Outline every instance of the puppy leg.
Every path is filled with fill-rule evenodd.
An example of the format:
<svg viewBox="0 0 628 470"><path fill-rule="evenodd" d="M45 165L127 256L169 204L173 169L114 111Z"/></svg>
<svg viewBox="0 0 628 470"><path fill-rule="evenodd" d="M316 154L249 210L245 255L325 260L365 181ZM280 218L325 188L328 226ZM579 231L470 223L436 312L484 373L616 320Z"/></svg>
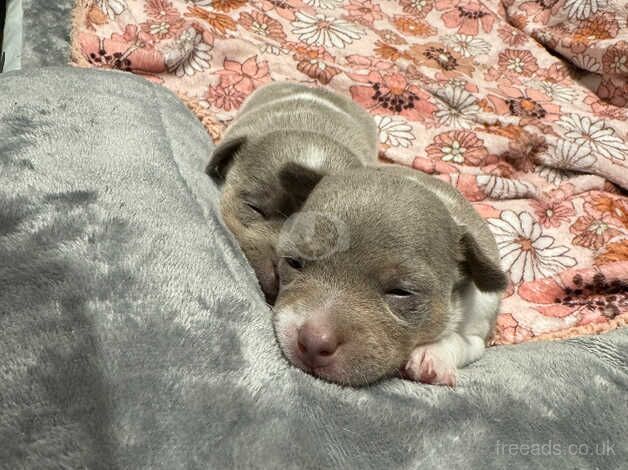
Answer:
<svg viewBox="0 0 628 470"><path fill-rule="evenodd" d="M420 346L414 349L405 367L405 375L413 380L425 383L454 386L456 381L456 370L478 359L483 353L485 347L483 339L477 336L464 336L458 333L453 333L436 342Z"/></svg>
<svg viewBox="0 0 628 470"><path fill-rule="evenodd" d="M419 346L414 349L405 367L405 374L408 378L425 383L455 386L456 378L456 369L461 368L481 357L485 349L485 341L490 332L499 304L500 294L494 293L483 293L475 289L468 296L464 302L467 314L457 328L458 331L448 334L436 342Z"/></svg>

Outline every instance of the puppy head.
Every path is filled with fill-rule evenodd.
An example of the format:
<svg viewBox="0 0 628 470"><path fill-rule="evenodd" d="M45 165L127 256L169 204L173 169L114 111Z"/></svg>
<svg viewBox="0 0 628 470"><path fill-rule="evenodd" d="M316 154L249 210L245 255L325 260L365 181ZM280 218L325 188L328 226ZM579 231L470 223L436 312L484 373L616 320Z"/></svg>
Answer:
<svg viewBox="0 0 628 470"><path fill-rule="evenodd" d="M274 302L278 287L275 245L279 231L285 218L299 208L305 196L297 184L291 193L281 185L278 175L285 162L296 161L310 168L330 168L330 160L334 165L355 166L355 157L344 148L322 138L314 139L311 134L301 135L297 132L275 132L256 138L241 136L227 138L215 148L205 172L222 184L221 210L225 223L235 236L255 272L268 302Z"/></svg>
<svg viewBox="0 0 628 470"><path fill-rule="evenodd" d="M417 345L434 341L448 326L451 303L456 300L456 292L473 281L482 290L501 290L505 279L500 268L483 253L471 235L453 221L442 202L406 179L369 169L363 169L323 178L316 185L316 176L310 171L293 166L281 174L288 189L293 181L310 182L311 193L300 210L287 222L278 239L278 272L280 287L274 310L274 324L278 340L285 355L294 365L312 374L330 381L351 385L362 385L396 373ZM491 277L498 282L491 284L475 278Z"/></svg>

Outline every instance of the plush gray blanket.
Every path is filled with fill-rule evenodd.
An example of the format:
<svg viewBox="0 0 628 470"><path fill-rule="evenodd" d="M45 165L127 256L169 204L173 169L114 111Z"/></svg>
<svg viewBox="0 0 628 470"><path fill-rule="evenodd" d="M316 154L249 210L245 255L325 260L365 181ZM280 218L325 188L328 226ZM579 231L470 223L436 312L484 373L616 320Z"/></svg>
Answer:
<svg viewBox="0 0 628 470"><path fill-rule="evenodd" d="M492 348L481 360L460 372L456 390L393 379L362 389L343 388L317 380L290 366L281 356L273 334L270 316L251 270L217 215L218 191L201 171L212 145L203 129L173 95L136 77L120 73L51 68L0 76L0 467L7 469L228 469L417 468L456 469L621 469L628 463L628 329L601 336Z"/></svg>

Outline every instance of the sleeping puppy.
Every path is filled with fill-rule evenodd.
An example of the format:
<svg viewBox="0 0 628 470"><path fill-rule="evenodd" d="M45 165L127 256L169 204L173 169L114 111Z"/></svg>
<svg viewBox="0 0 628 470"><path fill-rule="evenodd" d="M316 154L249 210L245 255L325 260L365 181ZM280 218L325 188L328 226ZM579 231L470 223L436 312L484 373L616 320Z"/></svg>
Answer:
<svg viewBox="0 0 628 470"><path fill-rule="evenodd" d="M223 184L221 200L221 210L225 223L235 236L249 261L253 267L268 302L273 303L277 290L275 242L283 220L298 208L304 197L301 186L294 184L289 192L281 185L278 176L280 170L286 163L294 163L313 170L332 174L342 169L358 167L377 159L376 127L372 118L361 108L350 100L322 89L315 89L296 84L274 83L261 88L251 95L212 154L205 172Z"/></svg>
<svg viewBox="0 0 628 470"><path fill-rule="evenodd" d="M280 288L274 310L275 332L285 356L297 367L326 380L356 386L397 374L425 383L455 385L456 370L479 358L492 331L506 278L500 267L496 243L485 223L468 202L451 185L416 171L395 167L356 169L328 177L291 163L280 174L286 191L291 191L295 183L310 192L300 211L288 220L277 245Z"/></svg>

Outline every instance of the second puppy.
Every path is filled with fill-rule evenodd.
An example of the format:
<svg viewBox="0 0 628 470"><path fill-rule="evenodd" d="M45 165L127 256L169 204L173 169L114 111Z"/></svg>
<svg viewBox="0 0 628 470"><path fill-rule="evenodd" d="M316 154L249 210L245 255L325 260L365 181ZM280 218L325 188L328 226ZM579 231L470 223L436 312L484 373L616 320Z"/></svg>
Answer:
<svg viewBox="0 0 628 470"><path fill-rule="evenodd" d="M296 180L289 192L282 186L278 176L281 168L288 163L296 163L313 170L332 174L342 169L361 167L377 160L377 140L375 123L369 114L349 99L325 90L287 83L273 83L254 92L244 104L241 110L212 154L206 172L222 183L221 211L226 224L235 236L256 274L268 302L273 302L278 288L275 247L277 236L284 220L297 209L304 199L303 190L309 182Z"/></svg>
<svg viewBox="0 0 628 470"><path fill-rule="evenodd" d="M310 181L310 193L301 210L289 219L278 242L280 289L274 311L275 330L282 350L291 362L307 372L330 381L351 385L363 385L398 373L421 382L454 386L457 369L479 358L494 326L502 292L506 286L506 278L500 267L496 242L484 221L467 201L450 185L414 170L393 167L358 169L323 177L305 168L291 164L282 171L282 180L288 190L298 181Z"/></svg>

